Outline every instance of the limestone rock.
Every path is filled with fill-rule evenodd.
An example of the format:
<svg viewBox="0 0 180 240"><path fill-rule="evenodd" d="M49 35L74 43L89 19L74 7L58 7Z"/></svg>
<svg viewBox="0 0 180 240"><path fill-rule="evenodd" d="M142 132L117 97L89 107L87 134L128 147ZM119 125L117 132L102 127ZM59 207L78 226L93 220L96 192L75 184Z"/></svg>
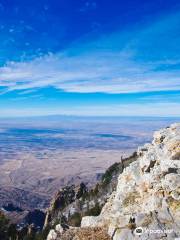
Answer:
<svg viewBox="0 0 180 240"><path fill-rule="evenodd" d="M64 230L62 226L60 225L62 224L58 224L58 226L57 224L55 228L56 232L57 232L61 234L62 234Z"/></svg>
<svg viewBox="0 0 180 240"><path fill-rule="evenodd" d="M178 123L154 133L154 138L151 144L146 144L145 146L138 149L138 156L137 160L124 169L123 173L119 175L117 188L103 208L100 215L97 217L86 217L82 219L82 226L90 227L91 225L96 226L104 226L108 228L108 233L113 240L156 239L172 239L180 237L179 228L180 230L180 124Z"/></svg>
<svg viewBox="0 0 180 240"><path fill-rule="evenodd" d="M51 229L48 235L47 240L56 240L57 238L57 232L56 234L55 230L52 229L52 231Z"/></svg>
<svg viewBox="0 0 180 240"><path fill-rule="evenodd" d="M98 226L99 220L98 222L99 218L97 215L97 217L93 217L89 216L87 217L83 217L82 221L81 222L81 227L90 227L88 226L94 227Z"/></svg>

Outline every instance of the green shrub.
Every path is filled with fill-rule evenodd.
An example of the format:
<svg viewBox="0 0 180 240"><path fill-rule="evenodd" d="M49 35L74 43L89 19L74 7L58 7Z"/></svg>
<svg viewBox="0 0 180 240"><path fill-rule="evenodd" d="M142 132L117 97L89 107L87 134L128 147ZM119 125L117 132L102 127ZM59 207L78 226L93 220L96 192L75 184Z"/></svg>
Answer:
<svg viewBox="0 0 180 240"><path fill-rule="evenodd" d="M94 207L88 210L85 214L85 216L98 216L100 214L102 207L98 204L100 203L96 203Z"/></svg>
<svg viewBox="0 0 180 240"><path fill-rule="evenodd" d="M79 227L81 223L81 220L82 218L80 213L77 212L75 213L69 217L68 221L69 225L76 227Z"/></svg>
<svg viewBox="0 0 180 240"><path fill-rule="evenodd" d="M104 185L106 185L110 183L112 179L113 175L119 172L121 163L114 163L113 165L108 168L102 177L103 186Z"/></svg>

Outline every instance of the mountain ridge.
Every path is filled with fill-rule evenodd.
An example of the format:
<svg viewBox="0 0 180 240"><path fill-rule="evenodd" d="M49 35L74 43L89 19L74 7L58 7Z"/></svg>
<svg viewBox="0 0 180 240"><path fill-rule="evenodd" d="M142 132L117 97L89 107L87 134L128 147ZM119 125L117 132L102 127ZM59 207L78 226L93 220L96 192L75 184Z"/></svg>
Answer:
<svg viewBox="0 0 180 240"><path fill-rule="evenodd" d="M145 146L139 148L137 153L138 157L136 161L134 161L119 174L117 187L105 204L101 211L100 215L96 216L86 216L82 218L81 224L81 228L72 228L65 232L60 224L50 231L47 240L58 239L58 240L75 239L94 239L92 235L95 230L96 234L101 232L108 234L109 238L114 240L155 239L166 239L171 240L180 237L179 229L180 225L180 152L180 123L176 123L164 129L162 129L154 133L154 138L152 143L143 145ZM108 239L106 234L106 238L102 233L101 236L95 239ZM91 235L91 238L87 237Z"/></svg>

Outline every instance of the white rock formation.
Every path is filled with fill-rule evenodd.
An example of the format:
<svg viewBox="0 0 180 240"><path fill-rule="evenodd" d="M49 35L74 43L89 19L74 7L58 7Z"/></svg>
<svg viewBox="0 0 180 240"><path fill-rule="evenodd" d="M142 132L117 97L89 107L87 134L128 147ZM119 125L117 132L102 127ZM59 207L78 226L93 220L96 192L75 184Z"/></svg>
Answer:
<svg viewBox="0 0 180 240"><path fill-rule="evenodd" d="M61 234L62 234L64 230L63 229L61 225L62 224L58 224L58 226L57 224L55 228L56 232L57 232Z"/></svg>
<svg viewBox="0 0 180 240"><path fill-rule="evenodd" d="M100 226L107 227L109 235L111 236L113 240L118 240L153 239L166 239L171 240L180 237L180 154L180 124L173 124L168 128L155 132L152 144L147 144L138 150L138 160L125 169L121 175L119 176L117 188L103 208L101 214L97 217L84 217L80 226L85 227Z"/></svg>
<svg viewBox="0 0 180 240"><path fill-rule="evenodd" d="M52 231L51 229L47 237L47 240L56 240L57 239L57 235L56 231L52 229Z"/></svg>
<svg viewBox="0 0 180 240"><path fill-rule="evenodd" d="M81 227L87 227L91 226L92 227L96 227L97 226L99 221L99 217L97 216L98 217L89 216L85 216L84 218L83 216L81 223Z"/></svg>

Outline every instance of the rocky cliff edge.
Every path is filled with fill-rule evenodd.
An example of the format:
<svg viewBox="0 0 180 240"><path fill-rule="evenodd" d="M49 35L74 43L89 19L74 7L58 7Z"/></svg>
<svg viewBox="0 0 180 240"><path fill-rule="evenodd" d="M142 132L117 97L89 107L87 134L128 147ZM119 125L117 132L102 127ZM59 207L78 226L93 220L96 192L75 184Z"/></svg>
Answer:
<svg viewBox="0 0 180 240"><path fill-rule="evenodd" d="M180 154L180 124L174 124L169 127L161 130L154 133L154 138L151 144L147 144L143 147L138 149L138 160L134 162L128 167L123 172L119 177L116 191L111 196L109 200L102 210L101 214L97 217L84 217L82 220L81 227L101 226L106 227L109 234L113 240L150 239L167 239L171 240L180 237Z"/></svg>
<svg viewBox="0 0 180 240"><path fill-rule="evenodd" d="M107 202L104 206L99 216L87 216L82 218L81 228L70 230L75 232L70 239L108 239L108 238L98 237L93 238L81 237L76 232L88 231L89 236L96 228L108 234L109 238L114 240L133 240L140 239L144 240L165 239L171 240L180 238L180 152L180 123L176 123L165 129L163 129L154 133L154 138L151 144L148 144L138 149L138 156L137 160L124 169L123 173L119 175L117 188L111 195ZM55 239L63 239L63 231L61 228L61 234L56 234ZM54 233L52 229L48 237L49 240Z"/></svg>

